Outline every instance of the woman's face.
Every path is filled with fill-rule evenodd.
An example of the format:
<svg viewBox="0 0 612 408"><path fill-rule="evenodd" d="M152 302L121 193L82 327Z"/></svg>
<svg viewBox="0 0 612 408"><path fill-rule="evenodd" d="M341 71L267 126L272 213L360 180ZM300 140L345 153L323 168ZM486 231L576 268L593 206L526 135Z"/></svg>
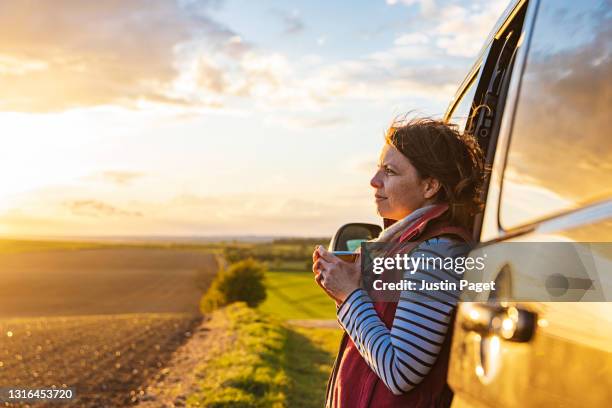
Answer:
<svg viewBox="0 0 612 408"><path fill-rule="evenodd" d="M386 143L382 150L377 171L370 183L375 189L375 196L378 214L384 218L395 220L400 220L417 209L427 204L437 191L439 187L437 181L430 178L424 179L420 178L416 169L404 155L392 145Z"/></svg>

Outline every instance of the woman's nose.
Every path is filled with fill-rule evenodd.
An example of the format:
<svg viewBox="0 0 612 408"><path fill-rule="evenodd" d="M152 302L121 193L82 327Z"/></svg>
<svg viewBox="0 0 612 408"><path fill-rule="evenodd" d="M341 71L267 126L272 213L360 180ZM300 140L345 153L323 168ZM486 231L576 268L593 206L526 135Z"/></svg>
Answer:
<svg viewBox="0 0 612 408"><path fill-rule="evenodd" d="M370 181L370 185L375 188L377 188L377 189L382 187L382 182L380 176L380 171L377 171Z"/></svg>

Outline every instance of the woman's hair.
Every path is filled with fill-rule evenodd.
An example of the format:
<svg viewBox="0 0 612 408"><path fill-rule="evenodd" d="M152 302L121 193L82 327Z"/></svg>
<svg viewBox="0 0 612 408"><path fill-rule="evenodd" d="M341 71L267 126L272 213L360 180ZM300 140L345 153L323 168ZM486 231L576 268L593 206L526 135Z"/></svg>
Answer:
<svg viewBox="0 0 612 408"><path fill-rule="evenodd" d="M450 210L448 214L451 223L462 226L471 231L473 215L481 211L483 206L480 196L484 175L484 163L482 151L474 137L467 133L460 133L456 125L449 124L442 121L426 118L418 118L410 120L400 119L394 120L385 137L386 142L398 149L411 163L416 169L421 178L431 177L437 179L442 186L436 196L436 202L447 202Z"/></svg>

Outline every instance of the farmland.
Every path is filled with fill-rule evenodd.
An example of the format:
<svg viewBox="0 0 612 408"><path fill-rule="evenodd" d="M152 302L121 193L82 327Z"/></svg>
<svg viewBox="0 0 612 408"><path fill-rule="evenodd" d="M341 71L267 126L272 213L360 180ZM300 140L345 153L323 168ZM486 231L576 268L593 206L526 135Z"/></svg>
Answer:
<svg viewBox="0 0 612 408"><path fill-rule="evenodd" d="M0 254L0 317L22 317L133 313L156 313L175 312L197 313L199 299L204 288L208 286L217 266L213 256L203 251L130 248L63 251L47 251L27 253Z"/></svg>
<svg viewBox="0 0 612 408"><path fill-rule="evenodd" d="M202 378L198 384L205 393L197 393L196 402L206 393L208 400L224 399L222 390L210 389L217 375L229 378L241 370L214 370L229 356L214 354L215 347L230 353L238 343L273 345L278 362L266 368L288 380L282 384L269 383L271 390L278 386L286 406L320 406L327 376L341 333L338 329L319 326L321 322L335 322L334 305L316 285L309 270L309 261L314 242L286 240L272 243L214 243L202 245L123 245L103 243L57 242L0 242L0 386L27 388L65 386L75 389L77 399L61 406L86 407L126 406L138 403L154 406L162 401L180 401L179 395L190 398L189 378ZM267 264L270 270L266 273L267 299L256 313L264 312L261 321L271 318L266 334L254 340L235 326L212 330L206 317L204 323L198 307L200 299L218 269L219 254L232 262L252 256ZM211 361L199 371L191 365L204 360ZM272 333L276 330L284 340L277 344ZM258 361L259 345L253 351L253 361ZM294 326L308 321L315 325ZM152 394L151 385L162 395ZM230 324L222 319L219 327Z"/></svg>
<svg viewBox="0 0 612 408"><path fill-rule="evenodd" d="M173 351L188 339L202 318L198 306L201 295L217 271L217 263L214 256L202 250L127 247L99 248L84 246L80 248L27 251L6 251L0 255L0 385L27 388L59 386L75 387L77 399L68 405L83 407L94 406L122 406L134 401L148 380L161 374Z"/></svg>
<svg viewBox="0 0 612 408"><path fill-rule="evenodd" d="M11 387L26 388L49 387L53 385L74 387L77 397L70 406L123 406L136 399L147 379L162 370L174 350L190 336L192 329L199 319L193 315L175 314L129 314L125 315L110 315L21 319L4 319L0 321L0 333L4 334L0 347L0 384Z"/></svg>

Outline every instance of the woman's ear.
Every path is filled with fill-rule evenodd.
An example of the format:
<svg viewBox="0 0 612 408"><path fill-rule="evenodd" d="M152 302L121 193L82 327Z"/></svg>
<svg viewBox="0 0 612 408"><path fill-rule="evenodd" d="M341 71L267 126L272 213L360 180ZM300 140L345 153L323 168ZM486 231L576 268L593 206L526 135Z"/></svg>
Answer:
<svg viewBox="0 0 612 408"><path fill-rule="evenodd" d="M424 181L424 186L423 195L425 199L431 199L436 196L441 187L441 183L436 179L432 177L428 177L422 181Z"/></svg>

